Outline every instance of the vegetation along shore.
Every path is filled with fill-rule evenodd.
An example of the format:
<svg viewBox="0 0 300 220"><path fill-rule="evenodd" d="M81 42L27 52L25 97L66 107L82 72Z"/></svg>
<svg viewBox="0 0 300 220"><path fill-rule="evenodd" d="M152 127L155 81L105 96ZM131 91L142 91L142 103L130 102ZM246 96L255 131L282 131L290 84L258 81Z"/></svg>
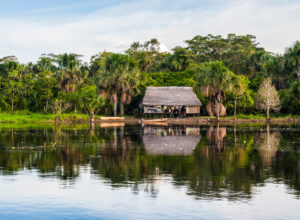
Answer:
<svg viewBox="0 0 300 220"><path fill-rule="evenodd" d="M0 124L29 124L33 123L40 124L73 124L71 123L82 124L89 123L89 118L87 114L76 114L72 113L68 114L62 114L59 119L56 114L27 113L25 114L21 112L19 113L0 113ZM246 115L238 114L235 119L233 116L228 116L222 117L217 121L215 117L205 116L198 117L178 118L168 118L167 120L163 120L164 123L171 124L203 124L219 122L224 123L250 123L255 122L263 123L267 121L264 115ZM140 123L156 121L151 119L135 118L131 116L127 116L123 118L119 118L113 119L114 118L107 119L104 117L97 115L95 117L95 122L99 124L103 122L117 122L136 123ZM290 115L280 115L282 116L272 114L270 118L270 122L287 122L300 123L300 116Z"/></svg>
<svg viewBox="0 0 300 220"><path fill-rule="evenodd" d="M0 91L0 123L72 121L80 121L93 123L98 120L96 115L109 116L126 116L126 121L135 118L142 118L140 104L147 87L179 86L192 87L202 104L200 116L192 120L212 120L213 116L218 120L264 120L265 117L272 120L298 120L300 112L300 42L297 41L282 54L274 54L261 47L253 35L243 35L229 34L225 37L211 35L203 36L199 35L185 41L185 45L173 48L171 52L160 51L160 42L156 39L152 39L143 43L135 42L123 53L101 52L92 57L90 63L84 63L80 54L49 54L43 55L34 63L21 64L14 55L0 58L0 78L1 82Z"/></svg>

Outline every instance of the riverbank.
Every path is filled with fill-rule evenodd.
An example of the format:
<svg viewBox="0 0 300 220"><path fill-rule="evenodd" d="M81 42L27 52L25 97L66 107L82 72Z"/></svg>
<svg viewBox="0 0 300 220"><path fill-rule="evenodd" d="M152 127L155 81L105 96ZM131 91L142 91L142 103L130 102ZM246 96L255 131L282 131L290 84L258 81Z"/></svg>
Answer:
<svg viewBox="0 0 300 220"><path fill-rule="evenodd" d="M212 117L200 117L198 118L175 119L168 119L166 122L169 124L188 124L193 125L197 124L199 125L220 123L221 124L234 124L239 123L237 124L257 123L268 123L266 122L275 123L300 123L300 117L293 117L295 118L286 117L270 118L272 119L268 120L265 118L252 118L254 117L248 118L241 118L237 117L235 120L233 117L223 117L218 120Z"/></svg>
<svg viewBox="0 0 300 220"><path fill-rule="evenodd" d="M0 113L0 123L53 123L57 122L66 123L74 122L75 123L84 123L88 122L89 117L87 115L83 114L62 114L58 119L57 115L51 114L44 114L36 113L24 112L26 113L21 112L19 113L14 113L16 114L8 113Z"/></svg>
<svg viewBox="0 0 300 220"><path fill-rule="evenodd" d="M89 119L88 115L84 114L63 114L59 117L53 114L43 114L35 113L22 112L14 114L8 113L0 113L0 123L16 123L20 124L29 123L41 123L39 124L52 123L50 124L59 123L65 124L76 123L81 124L88 123ZM221 117L218 122L215 117L210 117L206 116L186 118L169 118L162 123L175 124L203 124L220 122L221 123L264 123L267 121L263 115L238 115L236 119L232 116ZM143 119L140 118L126 117L124 119L118 118L114 121L111 117L106 120L104 116L104 118L97 115L95 117L96 123L105 122L115 122L138 123L143 123ZM284 116L280 115L281 116L272 115L270 121L273 122L285 122L300 123L300 116L294 116L288 115ZM148 121L152 119L150 119L144 119Z"/></svg>

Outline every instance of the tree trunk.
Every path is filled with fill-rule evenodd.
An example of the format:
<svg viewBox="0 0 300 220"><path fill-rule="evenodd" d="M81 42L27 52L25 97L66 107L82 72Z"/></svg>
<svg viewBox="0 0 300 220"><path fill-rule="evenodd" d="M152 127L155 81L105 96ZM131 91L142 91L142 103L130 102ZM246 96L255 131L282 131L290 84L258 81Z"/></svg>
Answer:
<svg viewBox="0 0 300 220"><path fill-rule="evenodd" d="M89 121L90 129L93 130L95 126L95 120L94 113L90 113L89 118L90 116Z"/></svg>
<svg viewBox="0 0 300 220"><path fill-rule="evenodd" d="M220 96L221 98L221 93L219 92L217 96L216 102L217 100L216 105L216 115L218 121L219 119L220 112L219 108L220 98L221 100Z"/></svg>
<svg viewBox="0 0 300 220"><path fill-rule="evenodd" d="M216 104L216 119L219 120L219 102L217 99Z"/></svg>
<svg viewBox="0 0 300 220"><path fill-rule="evenodd" d="M114 93L113 96L114 111L114 116L117 116L117 93Z"/></svg>
<svg viewBox="0 0 300 220"><path fill-rule="evenodd" d="M270 118L269 115L270 107L268 104L267 109L267 120L271 119Z"/></svg>
<svg viewBox="0 0 300 220"><path fill-rule="evenodd" d="M237 99L235 97L234 104L234 118L236 121L236 111Z"/></svg>
<svg viewBox="0 0 300 220"><path fill-rule="evenodd" d="M14 93L12 93L12 97L11 108L12 112L14 112Z"/></svg>
<svg viewBox="0 0 300 220"><path fill-rule="evenodd" d="M89 120L90 124L94 124L95 122L95 120L94 113L90 113L89 118L90 116Z"/></svg>
<svg viewBox="0 0 300 220"><path fill-rule="evenodd" d="M48 100L46 100L46 103L45 110L47 114L48 106Z"/></svg>
<svg viewBox="0 0 300 220"><path fill-rule="evenodd" d="M121 101L120 103L120 114L123 118L124 114L124 105Z"/></svg>

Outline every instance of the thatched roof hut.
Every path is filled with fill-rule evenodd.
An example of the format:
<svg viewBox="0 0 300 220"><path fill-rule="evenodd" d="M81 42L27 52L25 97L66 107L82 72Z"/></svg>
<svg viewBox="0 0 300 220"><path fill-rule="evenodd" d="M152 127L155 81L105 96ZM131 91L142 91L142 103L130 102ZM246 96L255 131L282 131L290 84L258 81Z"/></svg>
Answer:
<svg viewBox="0 0 300 220"><path fill-rule="evenodd" d="M172 86L168 87L147 87L145 95L141 104L144 106L158 106L156 105L165 106L201 106L202 104L200 100L199 100L191 87L179 87Z"/></svg>

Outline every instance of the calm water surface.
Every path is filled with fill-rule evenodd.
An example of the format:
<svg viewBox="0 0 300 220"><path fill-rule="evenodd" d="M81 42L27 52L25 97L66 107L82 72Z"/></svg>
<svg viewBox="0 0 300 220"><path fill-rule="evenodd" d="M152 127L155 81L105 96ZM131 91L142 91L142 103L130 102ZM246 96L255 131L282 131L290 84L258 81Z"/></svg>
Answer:
<svg viewBox="0 0 300 220"><path fill-rule="evenodd" d="M103 124L92 132L84 127L68 127L28 126L24 127L4 126L0 127L0 219L300 219L300 125L248 125L226 126L219 125L207 126L168 126L164 123L156 125L143 125Z"/></svg>

